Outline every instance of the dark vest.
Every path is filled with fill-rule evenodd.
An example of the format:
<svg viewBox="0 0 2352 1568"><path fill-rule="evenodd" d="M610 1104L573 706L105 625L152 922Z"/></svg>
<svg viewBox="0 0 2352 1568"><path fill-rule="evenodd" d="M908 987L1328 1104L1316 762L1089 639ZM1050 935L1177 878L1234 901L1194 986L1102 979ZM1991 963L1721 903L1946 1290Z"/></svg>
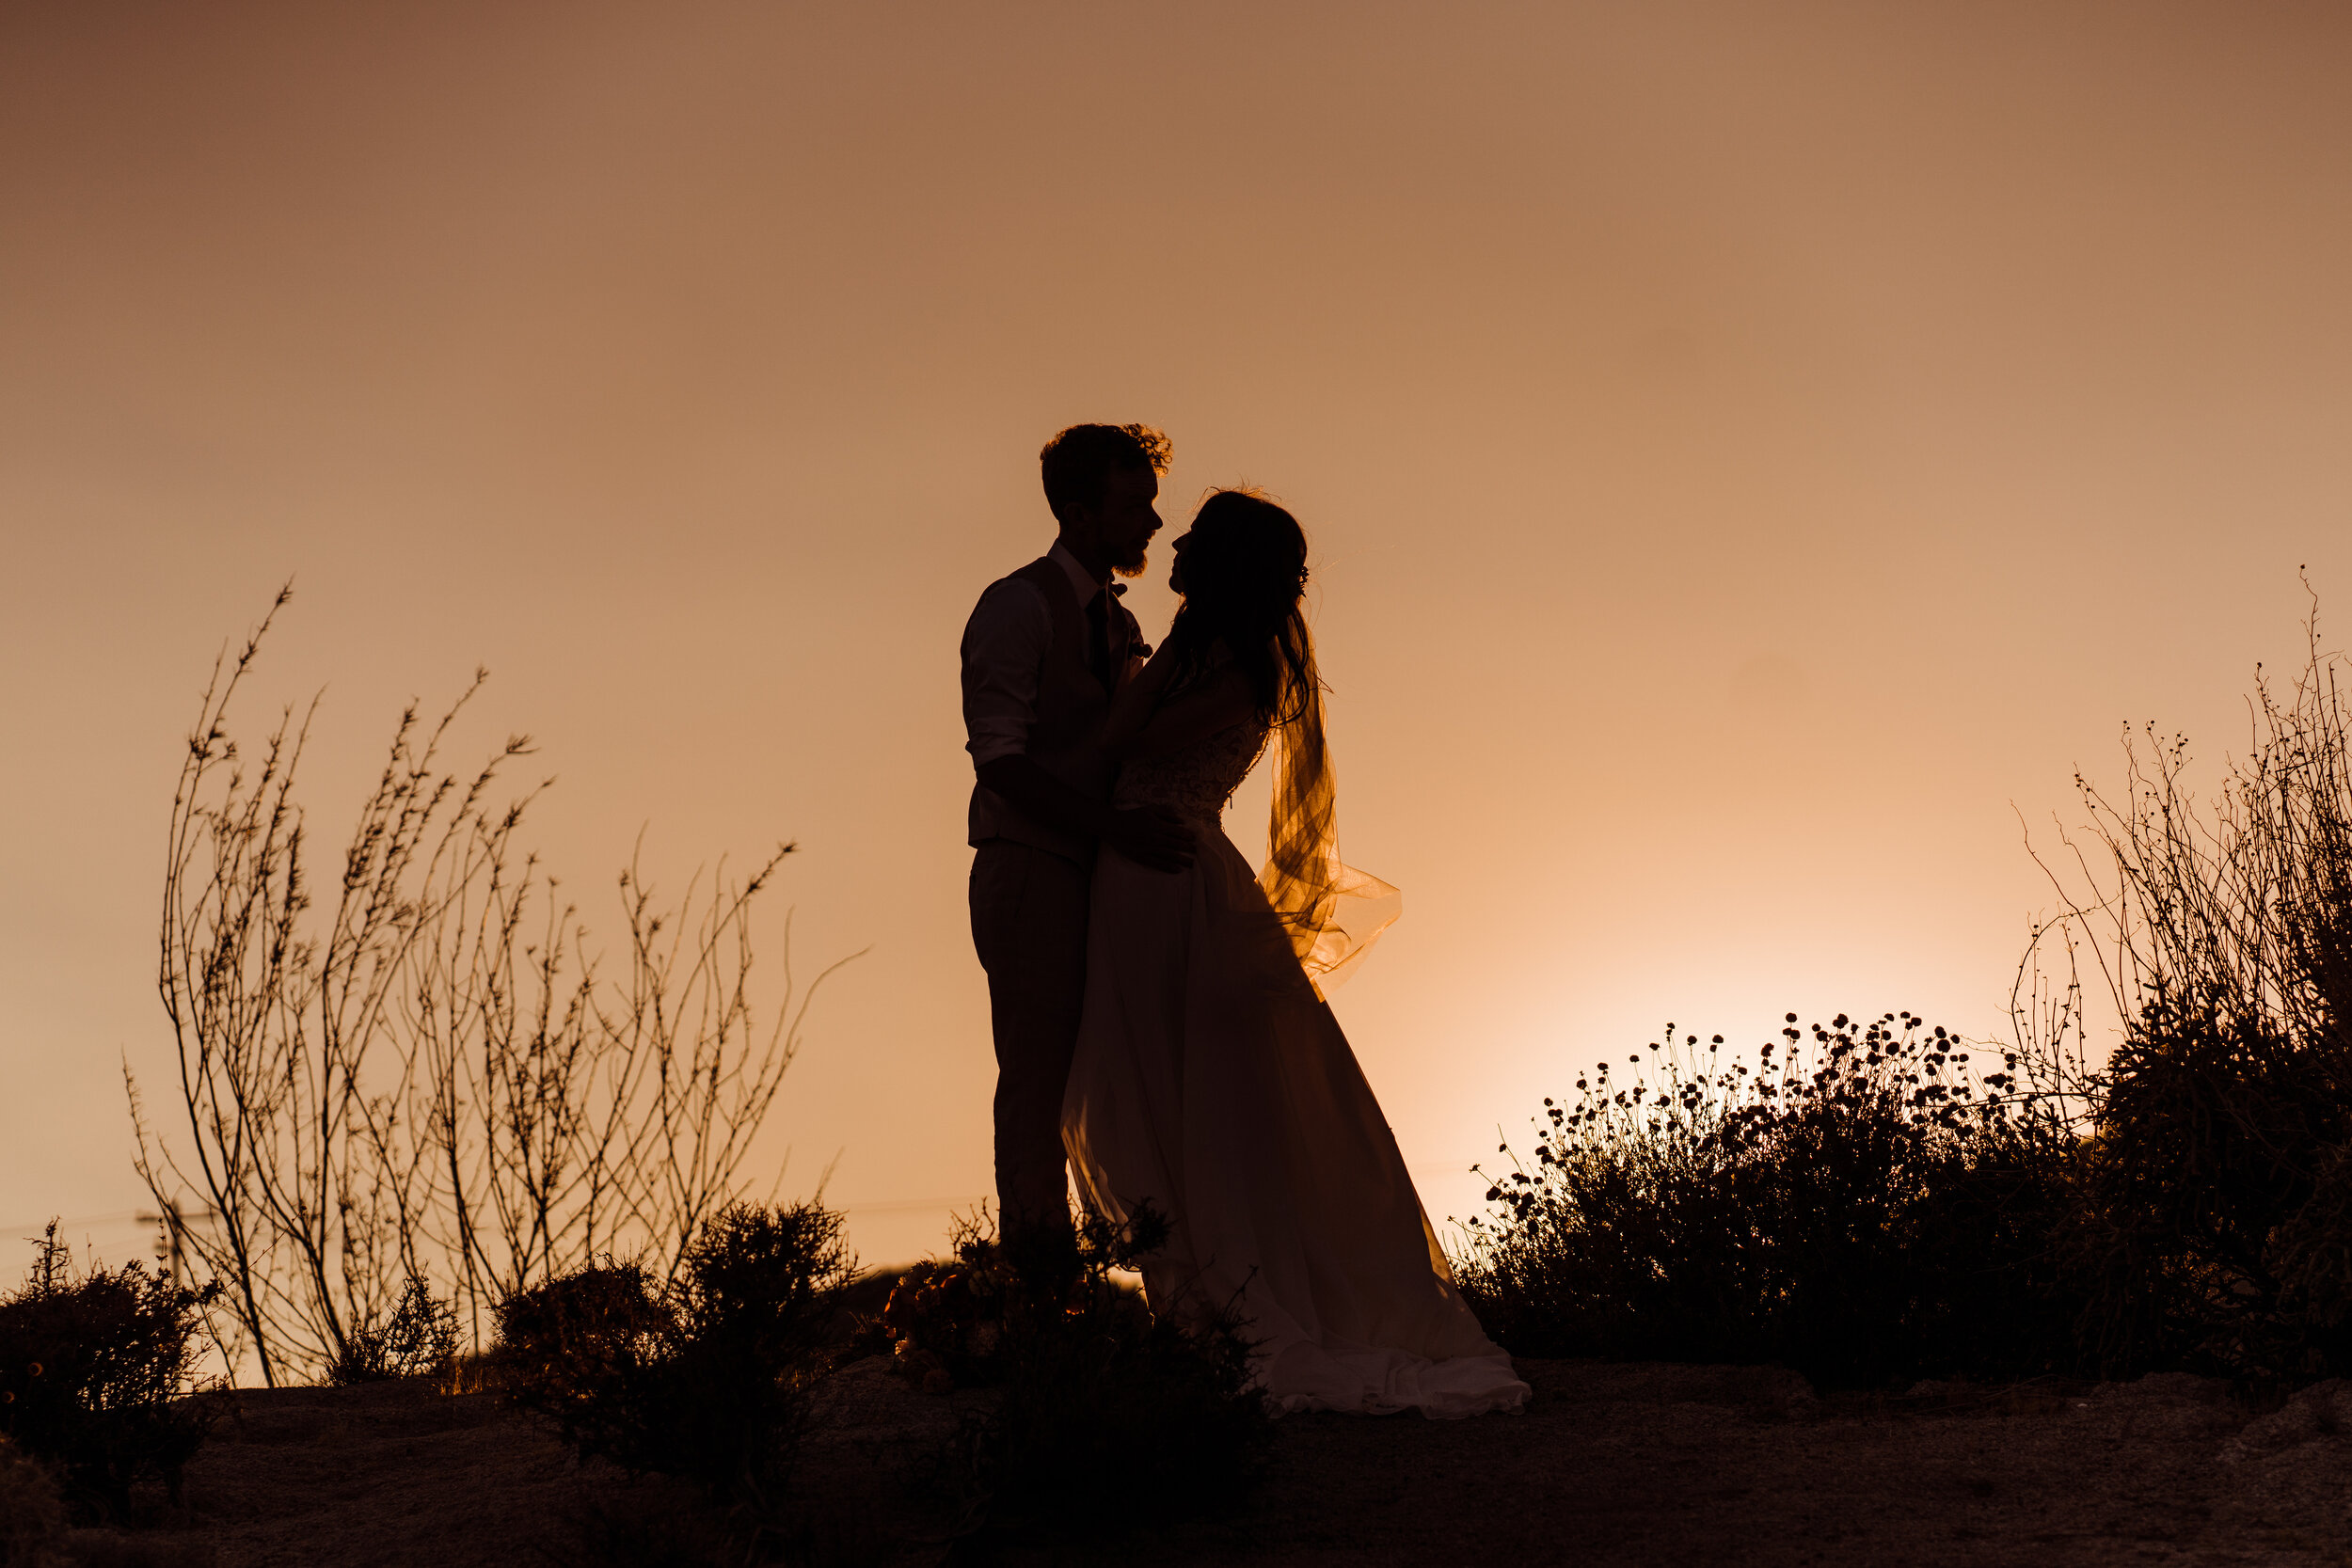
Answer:
<svg viewBox="0 0 2352 1568"><path fill-rule="evenodd" d="M1117 768L1092 743L1107 713L1111 696L1089 666L1087 617L1065 570L1050 557L1041 557L1006 578L1029 582L1041 591L1052 615L1052 638L1040 666L1034 720L1025 750L1028 757L1056 777L1091 799L1108 800ZM1094 842L1031 819L993 791L976 784L970 805L969 842L976 846L993 839L1014 840L1087 864L1091 860ZM1135 641L1134 622L1113 599L1110 629L1118 668Z"/></svg>

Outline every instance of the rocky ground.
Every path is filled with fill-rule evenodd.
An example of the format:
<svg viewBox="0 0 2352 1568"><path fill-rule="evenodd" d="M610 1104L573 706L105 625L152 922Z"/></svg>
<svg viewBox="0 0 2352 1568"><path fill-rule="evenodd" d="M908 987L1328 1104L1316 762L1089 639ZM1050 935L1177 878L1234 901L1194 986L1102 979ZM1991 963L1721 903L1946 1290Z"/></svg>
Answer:
<svg viewBox="0 0 2352 1568"><path fill-rule="evenodd" d="M2174 1374L2107 1386L1923 1386L1904 1396L1818 1398L1794 1375L1771 1370L1522 1361L1537 1397L1524 1415L1452 1423L1315 1415L1280 1422L1263 1485L1221 1521L1117 1540L996 1542L993 1560L1016 1563L1414 1564L1876 1564L2345 1563L2352 1553L2352 1387L2326 1384L2281 1402L2234 1399L2226 1385ZM707 1523L677 1494L573 1463L548 1434L487 1397L380 1386L243 1392L191 1470L183 1521L111 1543L85 1537L90 1560L248 1567L679 1562ZM795 1507L801 1557L812 1564L944 1563L974 1557L940 1460L986 1396L914 1393L873 1360L848 1368L824 1387Z"/></svg>

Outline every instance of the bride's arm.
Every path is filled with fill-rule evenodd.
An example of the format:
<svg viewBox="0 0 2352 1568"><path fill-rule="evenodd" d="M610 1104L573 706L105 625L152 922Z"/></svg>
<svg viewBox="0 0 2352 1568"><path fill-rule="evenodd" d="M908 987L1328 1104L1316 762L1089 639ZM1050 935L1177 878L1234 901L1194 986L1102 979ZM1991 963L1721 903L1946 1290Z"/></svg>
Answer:
<svg viewBox="0 0 2352 1568"><path fill-rule="evenodd" d="M1204 683L1172 701L1165 700L1177 662L1164 645L1116 698L1101 733L1101 745L1114 756L1156 756L1177 750L1252 717L1256 706L1246 678L1230 659L1220 664Z"/></svg>
<svg viewBox="0 0 2352 1568"><path fill-rule="evenodd" d="M1256 716L1255 699L1238 668L1229 663L1205 684L1158 710L1125 750L1126 755L1151 757L1179 750Z"/></svg>
<svg viewBox="0 0 2352 1568"><path fill-rule="evenodd" d="M1177 664L1172 639L1164 640L1158 651L1117 691L1098 734L1097 744L1112 757L1126 754L1153 717L1173 677Z"/></svg>

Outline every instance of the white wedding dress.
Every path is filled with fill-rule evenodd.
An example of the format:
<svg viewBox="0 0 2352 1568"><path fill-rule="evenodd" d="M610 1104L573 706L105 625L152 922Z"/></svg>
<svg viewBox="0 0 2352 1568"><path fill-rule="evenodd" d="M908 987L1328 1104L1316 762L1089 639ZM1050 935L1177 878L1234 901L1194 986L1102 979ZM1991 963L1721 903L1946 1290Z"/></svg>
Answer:
<svg viewBox="0 0 2352 1568"><path fill-rule="evenodd" d="M1063 1137L1084 1203L1120 1222L1146 1200L1171 1222L1168 1246L1142 1263L1146 1294L1155 1312L1236 1305L1257 1347L1252 1368L1273 1408L1455 1417L1518 1409L1531 1392L1460 1297L1371 1086L1246 861L1222 830L1221 811L1263 749L1263 730L1242 723L1169 756L1128 763L1115 802L1170 806L1198 823L1198 858L1185 873L1146 870L1105 846L1094 866L1085 1012L1063 1109Z"/></svg>

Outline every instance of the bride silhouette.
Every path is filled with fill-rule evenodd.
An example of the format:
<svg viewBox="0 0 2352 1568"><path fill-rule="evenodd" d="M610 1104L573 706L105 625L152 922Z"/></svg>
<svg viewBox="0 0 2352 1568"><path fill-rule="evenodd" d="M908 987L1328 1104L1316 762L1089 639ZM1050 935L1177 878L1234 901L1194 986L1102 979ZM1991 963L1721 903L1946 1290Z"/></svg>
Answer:
<svg viewBox="0 0 2352 1568"><path fill-rule="evenodd" d="M1188 865L1105 841L1092 862L1082 1016L1061 1111L1061 1136L1084 1203L1122 1224L1146 1201L1170 1220L1169 1242L1142 1270L1153 1311L1200 1314L1235 1307L1255 1341L1256 1376L1277 1409L1464 1416L1519 1408L1530 1393L1459 1295L1379 1106L1323 995L1394 913L1395 891L1341 866L1333 851L1334 789L1323 732L1322 690L1302 604L1307 573L1305 536L1290 513L1251 492L1212 493L1175 546L1170 584L1184 601L1161 649L1120 688L1100 730L1101 749L1120 763L1111 807L1175 815L1194 837ZM1222 830L1221 810L1270 743L1277 757L1268 863L1257 878Z"/></svg>

